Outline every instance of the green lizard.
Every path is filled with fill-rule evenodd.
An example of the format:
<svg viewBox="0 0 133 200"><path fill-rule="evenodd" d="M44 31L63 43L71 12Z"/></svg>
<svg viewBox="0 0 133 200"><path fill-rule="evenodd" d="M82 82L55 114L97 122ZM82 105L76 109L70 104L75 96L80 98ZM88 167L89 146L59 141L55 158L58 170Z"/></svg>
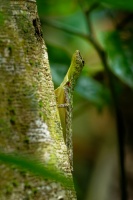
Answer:
<svg viewBox="0 0 133 200"><path fill-rule="evenodd" d="M73 100L73 93L74 87L79 76L81 72L84 65L84 61L80 54L79 50L76 50L74 54L73 55L70 67L62 83L61 84L55 91L56 98L59 112L61 123L63 130L63 134L65 142L67 147L68 155L69 156L71 169L73 170L73 154L72 135L72 118Z"/></svg>

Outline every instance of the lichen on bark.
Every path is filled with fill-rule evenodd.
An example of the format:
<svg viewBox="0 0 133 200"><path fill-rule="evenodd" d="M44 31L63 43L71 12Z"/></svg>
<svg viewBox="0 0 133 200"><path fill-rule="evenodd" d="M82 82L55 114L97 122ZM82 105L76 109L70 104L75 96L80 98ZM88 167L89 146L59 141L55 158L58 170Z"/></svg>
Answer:
<svg viewBox="0 0 133 200"><path fill-rule="evenodd" d="M72 179L66 148L63 139L62 131L56 106L54 91L49 65L46 47L43 40L40 22L37 13L37 9L35 1L31 0L27 1L20 0L4 1L0 0L0 12L3 13L4 18L4 22L1 26L0 39L0 115L0 148L6 152L18 152L39 158L42 162L59 170L71 179ZM0 199L22 199L26 198L31 199L75 199L75 193L73 188L65 189L58 183L55 183L50 181L37 178L32 176L27 173L23 173L16 168L9 168L3 164L0 167L1 174L0 193Z"/></svg>

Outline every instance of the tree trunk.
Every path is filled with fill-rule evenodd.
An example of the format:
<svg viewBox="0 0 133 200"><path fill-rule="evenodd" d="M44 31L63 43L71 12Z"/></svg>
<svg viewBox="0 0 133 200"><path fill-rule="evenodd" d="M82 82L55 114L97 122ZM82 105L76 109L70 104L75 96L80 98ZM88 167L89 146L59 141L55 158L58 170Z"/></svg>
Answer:
<svg viewBox="0 0 133 200"><path fill-rule="evenodd" d="M57 110L53 86L46 49L43 39L35 0L14 0L10 1L4 0L0 0L1 25L0 38L0 146L1 150L10 153L17 152L39 158L41 162L48 166L57 167L55 168L72 180L66 147L64 143L62 131ZM73 188L64 188L61 184L31 176L31 174L25 173L14 167L11 168L1 163L0 168L0 175L1 179L0 184L0 200L11 199L16 200L29 199L40 199L45 200L64 199L64 200L77 199Z"/></svg>

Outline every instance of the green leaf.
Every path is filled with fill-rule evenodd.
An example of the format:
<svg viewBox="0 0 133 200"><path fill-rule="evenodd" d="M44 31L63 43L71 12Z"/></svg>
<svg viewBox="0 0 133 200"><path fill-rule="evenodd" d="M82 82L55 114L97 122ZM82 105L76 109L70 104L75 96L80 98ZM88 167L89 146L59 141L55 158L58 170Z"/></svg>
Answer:
<svg viewBox="0 0 133 200"><path fill-rule="evenodd" d="M104 47L106 51L108 56L109 64L110 68L114 74L118 77L126 84L132 88L133 88L133 73L132 64L128 56L129 55L127 51L128 51L128 48L124 48L121 41L119 36L117 32L111 32L107 34L106 34L104 38Z"/></svg>
<svg viewBox="0 0 133 200"><path fill-rule="evenodd" d="M119 9L133 11L133 1L131 0L126 1L124 0L84 0L84 2L88 2L88 5L92 4L90 5L92 5L99 2L99 4L100 2L103 6L108 7Z"/></svg>
<svg viewBox="0 0 133 200"><path fill-rule="evenodd" d="M100 0L98 1L105 4L103 5L106 5L110 6L114 8L125 10L133 11L133 1L131 0L126 1L124 0Z"/></svg>
<svg viewBox="0 0 133 200"><path fill-rule="evenodd" d="M80 78L76 87L76 91L83 97L93 103L98 107L102 107L106 104L110 104L111 102L111 98L109 90L103 85L99 83L93 79L89 77L90 78L86 77L80 77Z"/></svg>
<svg viewBox="0 0 133 200"><path fill-rule="evenodd" d="M60 182L63 186L71 188L73 188L73 185L72 180L62 175L61 176L61 172L58 172L53 168L46 166L45 163L41 163L43 162L38 160L27 156L24 156L16 154L6 153L0 152L0 162L2 162L10 166L14 165L19 168L33 174L34 175L41 177L45 179L48 179L53 181Z"/></svg>
<svg viewBox="0 0 133 200"><path fill-rule="evenodd" d="M76 1L70 0L63 0L65 1L59 0L55 0L57 1L51 0L37 0L38 11L40 16L47 15L51 15L55 16L64 15L71 13L75 10L76 10L78 5Z"/></svg>

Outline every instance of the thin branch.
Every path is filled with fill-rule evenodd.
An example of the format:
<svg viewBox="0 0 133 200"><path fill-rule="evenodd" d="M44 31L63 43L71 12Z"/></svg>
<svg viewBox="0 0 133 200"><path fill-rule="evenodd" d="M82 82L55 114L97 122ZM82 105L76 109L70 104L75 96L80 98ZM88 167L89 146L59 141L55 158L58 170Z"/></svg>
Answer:
<svg viewBox="0 0 133 200"><path fill-rule="evenodd" d="M41 19L41 24L43 25L47 25L60 30L70 34L72 34L84 39L88 41L87 42L89 41L94 47L97 51L98 55L99 53L100 58L103 53L103 51L100 46L96 41L91 35L92 34L86 34L79 32L76 30L72 29L72 27L67 27L65 24L65 26L61 23L55 21L49 20L47 20L43 19L42 21Z"/></svg>
<svg viewBox="0 0 133 200"><path fill-rule="evenodd" d="M114 79L114 75L110 72L106 57L105 53L104 53L101 58L107 74L109 81L110 88L112 96L112 98L115 110L116 116L116 122L117 134L119 146L119 153L120 171L120 178L121 196L121 200L126 200L128 199L127 190L126 171L125 173L125 156L124 147L125 129L124 122L121 111L119 107L119 103L117 97L117 95L115 89Z"/></svg>
<svg viewBox="0 0 133 200"><path fill-rule="evenodd" d="M121 111L119 108L119 105L115 88L114 80L114 76L112 72L109 69L108 63L107 61L107 57L105 51L102 50L93 36L93 28L91 23L90 16L87 16L86 14L86 19L88 19L88 26L89 24L91 28L89 29L90 31L90 35L89 39L97 51L105 69L106 73L108 77L110 89L114 106L116 115L117 130L119 147L119 151L120 167L120 177L121 195L121 200L127 200L127 185L126 181L125 164L125 158L124 147L124 143L125 129L123 120L122 116ZM91 12L86 13L89 15L90 13ZM92 12L92 9L91 10Z"/></svg>
<svg viewBox="0 0 133 200"><path fill-rule="evenodd" d="M91 36L93 33L93 27L91 21L91 14L93 11L94 10L98 7L99 7L100 3L98 2L96 2L92 4L89 8L90 9L85 10L84 12L88 26ZM80 6L81 6L81 5L80 4Z"/></svg>

